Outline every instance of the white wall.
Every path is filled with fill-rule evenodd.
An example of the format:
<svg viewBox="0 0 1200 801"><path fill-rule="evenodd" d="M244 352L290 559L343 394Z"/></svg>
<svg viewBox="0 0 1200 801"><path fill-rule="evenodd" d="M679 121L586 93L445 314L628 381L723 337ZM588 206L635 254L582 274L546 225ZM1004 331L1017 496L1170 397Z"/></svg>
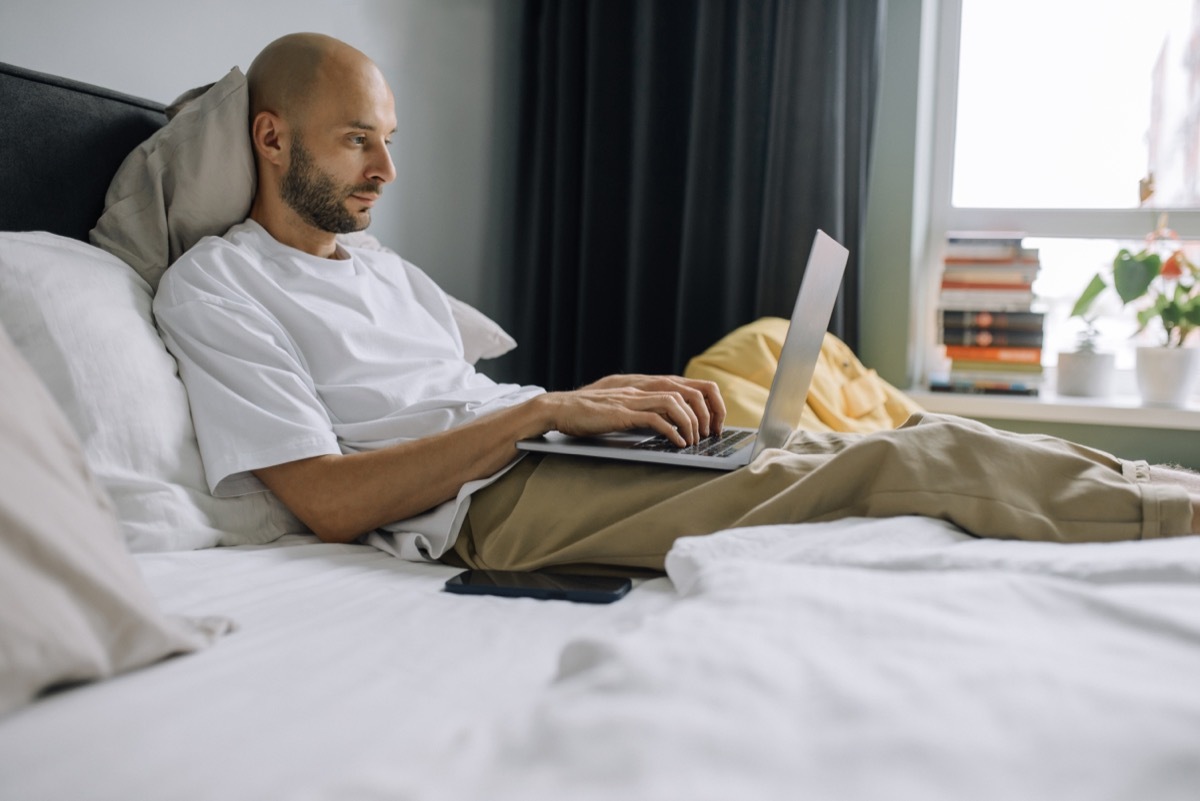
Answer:
<svg viewBox="0 0 1200 801"><path fill-rule="evenodd" d="M260 49L275 37L294 31L316 31L338 37L367 53L381 66L396 95L399 128L392 147L399 177L376 210L371 232L437 278L449 292L486 309L492 292L490 265L502 232L501 182L508 180L504 157L515 119L513 67L516 43L510 4L489 0L202 0L187 3L174 0L3 0L0 4L0 61L70 78L167 103L186 89L216 80L234 65L244 71Z"/></svg>

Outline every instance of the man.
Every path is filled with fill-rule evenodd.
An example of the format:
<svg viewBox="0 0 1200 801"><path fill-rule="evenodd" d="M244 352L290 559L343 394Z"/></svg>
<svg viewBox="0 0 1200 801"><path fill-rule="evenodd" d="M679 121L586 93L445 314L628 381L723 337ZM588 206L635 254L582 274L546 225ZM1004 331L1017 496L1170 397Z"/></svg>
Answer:
<svg viewBox="0 0 1200 801"><path fill-rule="evenodd" d="M571 393L495 384L468 365L445 296L423 273L394 256L341 246L335 235L365 229L384 185L396 177L387 144L397 124L392 94L377 67L364 54L330 37L300 33L272 42L250 66L251 136L258 169L258 189L248 219L219 238L206 238L168 270L155 299L155 313L187 385L210 486L217 495L270 489L325 541L351 541L382 527L394 532L401 554L481 567L523 569L566 564L598 564L659 569L674 538L747 524L922 513L949 519L978 535L1064 540L1121 539L1196 533L1200 522L1200 479L1131 463L1051 438L1018 437L955 418L920 417L896 431L869 436L801 435L784 451L769 451L748 467L728 473L517 454L516 441L552 430L581 435L649 426L682 446L721 429L725 409L716 385L672 376L613 376ZM1178 483L1193 480L1190 496Z"/></svg>

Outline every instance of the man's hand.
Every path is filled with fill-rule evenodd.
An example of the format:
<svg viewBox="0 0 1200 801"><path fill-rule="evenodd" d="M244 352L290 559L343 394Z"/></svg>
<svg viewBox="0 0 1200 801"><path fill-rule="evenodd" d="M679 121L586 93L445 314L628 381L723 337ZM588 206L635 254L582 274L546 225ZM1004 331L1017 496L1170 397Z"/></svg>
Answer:
<svg viewBox="0 0 1200 801"><path fill-rule="evenodd" d="M727 413L716 383L673 376L616 375L607 377L574 392L549 394L545 400L554 404L553 427L566 434L584 436L637 428L651 428L681 447L693 444L702 438L721 431Z"/></svg>

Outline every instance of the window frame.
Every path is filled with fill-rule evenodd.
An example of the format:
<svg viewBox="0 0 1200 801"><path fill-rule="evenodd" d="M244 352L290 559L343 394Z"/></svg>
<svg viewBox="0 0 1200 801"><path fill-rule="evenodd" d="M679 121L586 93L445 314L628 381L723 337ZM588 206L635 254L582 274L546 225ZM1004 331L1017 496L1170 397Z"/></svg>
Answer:
<svg viewBox="0 0 1200 801"><path fill-rule="evenodd" d="M1170 213L1170 226L1186 238L1200 240L1200 211L1176 209L953 209L951 201L957 97L961 0L911 0L889 25L889 46L915 50L895 55L894 71L884 78L883 123L891 144L877 147L873 221L868 224L867 248L878 286L906 290L908 313L895 315L886 291L877 297L864 292L865 309L878 324L868 327L864 343L867 355L886 367L888 357L902 359L893 381L904 381L908 393L930 411L1011 423L1018 430L1058 433L1057 426L1069 425L1077 440L1112 451L1130 435L1167 455L1200 433L1200 408L1143 407L1136 395L1125 392L1104 398L1011 397L931 392L924 388L928 359L938 337L937 314L945 232L956 230L1022 231L1031 237L1141 240L1153 228L1160 213ZM902 282L896 280L896 243L903 243L899 257L907 263ZM907 326L906 347L896 348L895 324ZM893 146L911 137L912 151ZM899 175L912 183L896 182ZM1159 459L1178 460L1172 454Z"/></svg>
<svg viewBox="0 0 1200 801"><path fill-rule="evenodd" d="M1168 213L1171 227L1185 239L1200 239L1200 210L1173 208L1089 209L1047 209L954 207L952 197L960 40L963 0L940 0L937 31L937 64L933 105L934 123L931 173L930 254L936 258L947 231L963 230L982 231L1019 231L1030 237L1100 238L1140 240L1153 230L1160 214Z"/></svg>

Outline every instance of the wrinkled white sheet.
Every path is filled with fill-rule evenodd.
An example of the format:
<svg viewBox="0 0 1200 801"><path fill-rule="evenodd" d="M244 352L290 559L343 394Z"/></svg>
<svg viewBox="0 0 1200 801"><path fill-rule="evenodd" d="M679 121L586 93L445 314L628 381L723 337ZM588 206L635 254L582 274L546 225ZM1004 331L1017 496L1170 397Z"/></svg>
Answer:
<svg viewBox="0 0 1200 801"><path fill-rule="evenodd" d="M533 700L524 716L471 743L471 771L450 787L428 788L430 798L714 799L1193 799L1200 798L1200 539L1080 546L977 541L933 520L909 518L742 530L680 542L668 560L669 573L685 598L635 631L578 638L564 650L556 680Z"/></svg>
<svg viewBox="0 0 1200 801"><path fill-rule="evenodd" d="M0 721L0 799L360 801L663 799L1000 800L1197 799L1200 789L1200 538L1083 547L977 541L936 520L905 518L749 529L681 541L668 559L672 578L644 582L613 606L453 596L439 590L453 568L404 562L368 547L326 545L295 536L268 546L138 556L148 582L168 613L228 615L240 629L210 649L110 681L57 694Z"/></svg>
<svg viewBox="0 0 1200 801"><path fill-rule="evenodd" d="M452 595L441 590L444 581L459 571L445 566L406 562L364 545L324 545L310 537L288 537L274 544L135 556L150 587L167 612L217 614L234 619L238 629L204 652L171 660L112 680L63 692L0 719L0 798L4 801L287 801L310 798L357 800L340 789L349 781L383 767L392 788L454 774L458 767L457 741L465 733L522 711L553 676L563 643L581 634L628 629L677 598L666 578L642 582L621 602L608 606Z"/></svg>

